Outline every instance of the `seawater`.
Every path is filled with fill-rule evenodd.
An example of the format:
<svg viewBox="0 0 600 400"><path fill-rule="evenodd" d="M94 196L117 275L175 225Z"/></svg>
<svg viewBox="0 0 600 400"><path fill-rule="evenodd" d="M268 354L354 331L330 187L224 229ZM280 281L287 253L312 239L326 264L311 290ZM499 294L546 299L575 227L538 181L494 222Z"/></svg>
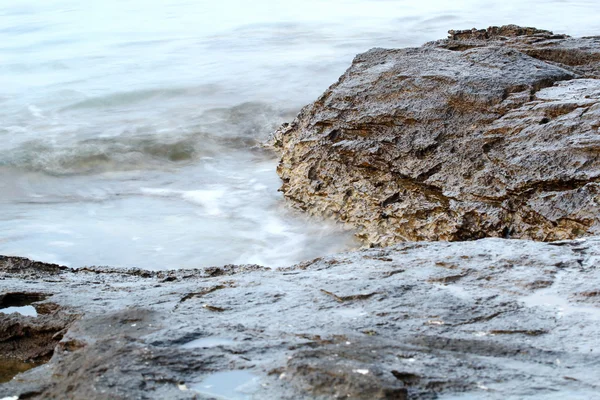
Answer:
<svg viewBox="0 0 600 400"><path fill-rule="evenodd" d="M188 268L227 263L257 263L273 267L355 247L352 235L333 223L303 216L287 207L276 189L281 185L275 173L277 157L256 147L281 123L292 119L301 107L317 97L342 74L356 54L374 47L407 47L444 37L447 30L513 23L544 28L577 36L600 34L600 3L596 0L409 1L401 0L258 0L254 1L156 0L2 0L0 6L0 252L78 267L91 264L158 269Z"/></svg>

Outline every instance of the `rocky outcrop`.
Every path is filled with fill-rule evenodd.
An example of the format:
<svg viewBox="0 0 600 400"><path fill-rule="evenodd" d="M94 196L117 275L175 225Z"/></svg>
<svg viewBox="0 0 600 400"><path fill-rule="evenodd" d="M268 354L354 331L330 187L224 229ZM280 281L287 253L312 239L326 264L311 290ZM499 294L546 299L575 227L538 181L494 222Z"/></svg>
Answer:
<svg viewBox="0 0 600 400"><path fill-rule="evenodd" d="M491 27L485 30L474 29L470 30L450 31L448 39L432 42L426 45L439 48L445 48L451 50L460 51L472 48L493 46L514 48L530 56L553 64L569 70L585 78L600 78L600 36L580 38L573 38L563 34L554 34L549 31L532 28L525 28L513 25L499 27Z"/></svg>
<svg viewBox="0 0 600 400"><path fill-rule="evenodd" d="M595 398L600 390L600 350L600 238L586 240L548 243L495 239L458 243L406 243L383 249L371 249L323 258L275 270L252 266L231 266L205 269L155 272L91 267L75 270L9 257L0 257L0 284L3 293L14 293L11 298L27 299L38 311L38 317L11 314L0 319L0 332L7 318L22 325L55 328L61 320L59 312L77 317L57 337L53 358L44 366L22 373L0 387L0 398L41 399L206 399L221 396L232 399L392 399L473 398L482 399ZM29 335L32 344L42 328ZM7 336L1 336L0 345L6 348Z"/></svg>
<svg viewBox="0 0 600 400"><path fill-rule="evenodd" d="M532 28L507 26L488 30L451 31L449 39L427 44L423 47L397 50L374 49L357 56L345 74L316 101L303 109L293 122L282 127L274 136L273 143L283 154L277 171L283 180L282 193L294 204L312 214L333 217L357 229L358 236L370 245L387 245L401 241L442 240L456 241L490 237L523 238L545 241L568 239L600 232L600 186L600 79L600 38L575 39Z"/></svg>

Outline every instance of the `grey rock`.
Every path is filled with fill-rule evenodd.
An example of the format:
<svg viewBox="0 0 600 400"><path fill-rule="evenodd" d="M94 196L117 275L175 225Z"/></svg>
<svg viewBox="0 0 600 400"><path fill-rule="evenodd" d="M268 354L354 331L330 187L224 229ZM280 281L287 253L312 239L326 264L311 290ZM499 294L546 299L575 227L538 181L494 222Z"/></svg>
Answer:
<svg viewBox="0 0 600 400"><path fill-rule="evenodd" d="M533 57L568 69L584 77L600 78L600 36L580 38L575 38L562 34L555 34L549 31L532 28L526 28L513 25L498 27L493 27L483 30L474 29L470 30L450 31L448 39L428 43L426 46L440 47L458 51L476 47L498 46L514 48Z"/></svg>
<svg viewBox="0 0 600 400"><path fill-rule="evenodd" d="M93 267L75 270L9 257L0 257L0 286L3 293L44 294L31 304L40 309L76 316L59 339L50 362L0 385L0 398L11 396L30 399L213 399L203 386L205 380L225 371L243 371L256 379L246 398L261 399L388 399L476 398L481 399L594 398L600 389L600 285L600 237L585 240L550 243L496 239L454 243L404 243L384 249L365 249L271 270L254 266L242 266L157 272ZM50 319L11 315L10 319L51 325Z"/></svg>

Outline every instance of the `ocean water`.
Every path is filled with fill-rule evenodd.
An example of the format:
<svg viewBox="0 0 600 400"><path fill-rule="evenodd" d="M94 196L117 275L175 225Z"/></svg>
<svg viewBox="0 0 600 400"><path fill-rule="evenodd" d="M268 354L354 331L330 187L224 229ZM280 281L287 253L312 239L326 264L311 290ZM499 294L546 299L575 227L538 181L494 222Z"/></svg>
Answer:
<svg viewBox="0 0 600 400"><path fill-rule="evenodd" d="M600 34L600 3L596 0L411 1L405 0L223 0L218 2L202 0L1 0L0 13L0 254L17 255L78 267L91 264L158 269L197 267L228 263L257 263L269 266L280 266L354 247L353 235L330 222L309 218L287 207L277 189L281 185L275 173L276 157L256 146L281 123L292 119L302 106L313 100L341 75L356 54L374 47L405 47L444 37L447 30L515 23L583 36Z"/></svg>

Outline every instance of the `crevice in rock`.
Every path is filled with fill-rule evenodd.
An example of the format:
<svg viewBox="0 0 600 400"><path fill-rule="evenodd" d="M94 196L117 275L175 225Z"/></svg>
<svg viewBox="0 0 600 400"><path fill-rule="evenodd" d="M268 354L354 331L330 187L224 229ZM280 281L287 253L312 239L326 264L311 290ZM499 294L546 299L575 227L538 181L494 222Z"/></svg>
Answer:
<svg viewBox="0 0 600 400"><path fill-rule="evenodd" d="M383 201L381 204L382 207L387 207L388 205L396 203L400 201L401 199L400 193L395 193Z"/></svg>
<svg viewBox="0 0 600 400"><path fill-rule="evenodd" d="M45 363L50 359L56 346L78 316L67 312L57 305L52 303L34 304L39 301L44 299L50 295L39 293L29 293L20 292L6 294L1 298L4 306L17 307L32 304L41 312L35 317L22 315L17 313L7 314L0 314L0 380L9 380L18 373Z"/></svg>
<svg viewBox="0 0 600 400"><path fill-rule="evenodd" d="M583 179L559 179L534 182L529 183L516 189L508 189L509 196L504 197L525 197L538 191L549 192L555 192L570 191L579 189L590 183L596 183L600 182L600 177L593 177L595 178Z"/></svg>
<svg viewBox="0 0 600 400"><path fill-rule="evenodd" d="M407 386L412 386L417 384L421 381L421 377L418 375L413 373L407 372L402 372L395 370L391 371L391 372L394 377L402 382Z"/></svg>
<svg viewBox="0 0 600 400"><path fill-rule="evenodd" d="M432 176L436 174L441 171L443 166L441 162L436 165L428 170L423 172L416 177L415 179L421 182L423 182L427 180Z"/></svg>
<svg viewBox="0 0 600 400"><path fill-rule="evenodd" d="M325 294L335 299L336 301L341 303L349 301L360 300L366 300L377 294L379 294L378 292L363 294L352 295L344 296L339 296L331 292L321 289L320 291Z"/></svg>
<svg viewBox="0 0 600 400"><path fill-rule="evenodd" d="M432 198L442 203L443 205L448 206L451 199L454 199L451 197L445 196L442 189L436 186L422 182L418 177L414 178L400 173L396 173L397 178L398 176L397 182L399 185L404 186L411 190L420 192L427 197Z"/></svg>

